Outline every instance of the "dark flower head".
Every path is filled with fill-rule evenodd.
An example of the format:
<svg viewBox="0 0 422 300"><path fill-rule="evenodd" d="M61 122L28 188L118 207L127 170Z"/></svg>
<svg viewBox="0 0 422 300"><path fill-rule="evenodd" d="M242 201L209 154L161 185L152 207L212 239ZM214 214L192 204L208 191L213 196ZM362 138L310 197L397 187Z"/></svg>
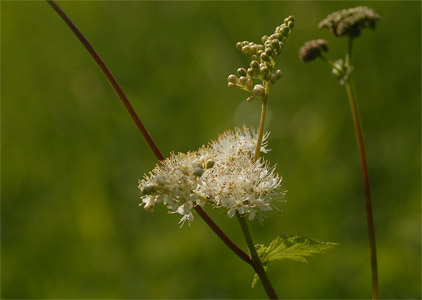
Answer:
<svg viewBox="0 0 422 300"><path fill-rule="evenodd" d="M322 39L318 39L316 40L312 40L308 41L300 48L299 55L300 59L304 62L307 62L313 60L318 57L321 53L321 51L323 51L327 52L328 50L328 46L326 41Z"/></svg>
<svg viewBox="0 0 422 300"><path fill-rule="evenodd" d="M375 11L369 8L364 6L359 7L351 8L337 11L329 15L319 23L319 28L328 28L332 31L335 36L340 37L346 35L348 35L353 38L360 36L360 31L366 27L375 28L376 24L380 17Z"/></svg>

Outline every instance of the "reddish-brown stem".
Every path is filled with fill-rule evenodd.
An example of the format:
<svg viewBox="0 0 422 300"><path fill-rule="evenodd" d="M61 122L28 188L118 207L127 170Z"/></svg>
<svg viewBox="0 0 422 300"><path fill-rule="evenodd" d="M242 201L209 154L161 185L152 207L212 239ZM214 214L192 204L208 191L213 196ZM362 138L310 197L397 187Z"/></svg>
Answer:
<svg viewBox="0 0 422 300"><path fill-rule="evenodd" d="M361 123L354 87L350 75L345 80L345 86L349 101L354 127L360 160L364 191L367 223L370 252L370 258L372 281L372 300L379 300L379 293L378 274L377 261L376 248L375 233L372 207L370 189L368 170ZM348 50L346 56L346 65L350 68L350 63L352 51L353 38L349 36L348 45Z"/></svg>
<svg viewBox="0 0 422 300"><path fill-rule="evenodd" d="M346 89L350 104L354 126L355 128L356 138L360 160L362 177L363 181L365 200L366 213L368 233L370 249L370 256L372 279L372 299L376 300L379 299L378 277L376 248L375 235L370 189L368 171L361 125L356 99L350 76L346 81Z"/></svg>
<svg viewBox="0 0 422 300"><path fill-rule="evenodd" d="M210 227L223 241L226 245L230 248L243 260L247 263L253 266L253 264L251 258L244 252L226 236L224 232L220 229L203 209L198 205L197 206L196 204L195 209L197 212Z"/></svg>
<svg viewBox="0 0 422 300"><path fill-rule="evenodd" d="M117 81L98 54L77 27L55 1L51 0L46 0L65 22L70 28L87 50L101 69L127 110L135 124L139 130L153 153L158 160L165 160L155 143L138 116L130 102L119 85ZM195 206L195 209L198 213L210 227L227 246L237 255L243 260L249 264L251 264L251 260L249 256L238 247L236 245L218 226L200 206Z"/></svg>
<svg viewBox="0 0 422 300"><path fill-rule="evenodd" d="M101 69L107 78L109 82L119 97L137 127L143 136L146 142L158 160L163 160L164 158L149 133L146 129L136 112L115 78L107 67L104 62L88 41L66 14L59 6L57 3L51 0L46 0L52 7L60 16L74 33L90 54L97 64Z"/></svg>

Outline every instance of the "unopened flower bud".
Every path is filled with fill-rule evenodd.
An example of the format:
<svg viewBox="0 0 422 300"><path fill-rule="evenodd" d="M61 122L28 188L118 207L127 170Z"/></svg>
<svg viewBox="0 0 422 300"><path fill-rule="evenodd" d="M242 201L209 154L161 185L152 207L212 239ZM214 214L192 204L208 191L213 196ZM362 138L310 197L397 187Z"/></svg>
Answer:
<svg viewBox="0 0 422 300"><path fill-rule="evenodd" d="M245 69L243 68L239 68L238 67L237 72L240 76L246 76L247 74Z"/></svg>
<svg viewBox="0 0 422 300"><path fill-rule="evenodd" d="M254 45L250 46L251 51L249 51L253 54L256 53L257 49L257 45L256 44L252 44Z"/></svg>
<svg viewBox="0 0 422 300"><path fill-rule="evenodd" d="M263 35L261 39L264 44L267 40L269 38L267 37L269 36L264 35L264 37Z"/></svg>
<svg viewBox="0 0 422 300"><path fill-rule="evenodd" d="M196 168L202 168L202 162L200 161L196 161L192 163L192 167L195 169Z"/></svg>
<svg viewBox="0 0 422 300"><path fill-rule="evenodd" d="M276 74L278 80L279 79L281 78L283 74L281 70L279 69L278 69L275 74Z"/></svg>
<svg viewBox="0 0 422 300"><path fill-rule="evenodd" d="M257 60L252 60L250 64L251 68L255 69L259 69L259 64Z"/></svg>
<svg viewBox="0 0 422 300"><path fill-rule="evenodd" d="M254 95L259 97L265 94L265 90L264 86L260 85L262 84L258 84L254 86L253 91Z"/></svg>
<svg viewBox="0 0 422 300"><path fill-rule="evenodd" d="M264 67L260 69L261 73L264 75L268 75L270 72L268 68L266 67Z"/></svg>
<svg viewBox="0 0 422 300"><path fill-rule="evenodd" d="M261 60L265 61L269 61L270 60L269 56L265 53L262 53L260 57L261 59Z"/></svg>
<svg viewBox="0 0 422 300"><path fill-rule="evenodd" d="M272 76L270 78L271 83L273 83L274 84L277 80L278 79L276 74L274 73L270 75Z"/></svg>
<svg viewBox="0 0 422 300"><path fill-rule="evenodd" d="M273 54L273 50L271 48L267 48L266 47L265 52L268 56L271 56Z"/></svg>
<svg viewBox="0 0 422 300"><path fill-rule="evenodd" d="M250 96L245 100L248 102L250 102L256 98L254 96Z"/></svg>
<svg viewBox="0 0 422 300"><path fill-rule="evenodd" d="M251 78L249 77L246 78L246 82L245 86L246 86L248 90L252 90L253 82Z"/></svg>
<svg viewBox="0 0 422 300"><path fill-rule="evenodd" d="M237 76L232 74L228 76L227 81L230 83L234 83L234 85L237 81Z"/></svg>
<svg viewBox="0 0 422 300"><path fill-rule="evenodd" d="M244 86L246 85L246 77L242 76L239 78L239 83Z"/></svg>
<svg viewBox="0 0 422 300"><path fill-rule="evenodd" d="M232 88L230 87L236 87L236 84L231 82L228 83L228 87Z"/></svg>
<svg viewBox="0 0 422 300"><path fill-rule="evenodd" d="M199 177L203 174L204 170L201 168L195 168L193 172L193 175Z"/></svg>
<svg viewBox="0 0 422 300"><path fill-rule="evenodd" d="M249 45L245 45L247 46L243 46L241 50L242 52L246 54L250 54L250 50L251 50Z"/></svg>
<svg viewBox="0 0 422 300"><path fill-rule="evenodd" d="M264 74L263 72L262 77L265 81L270 81L271 77L269 72L265 73Z"/></svg>

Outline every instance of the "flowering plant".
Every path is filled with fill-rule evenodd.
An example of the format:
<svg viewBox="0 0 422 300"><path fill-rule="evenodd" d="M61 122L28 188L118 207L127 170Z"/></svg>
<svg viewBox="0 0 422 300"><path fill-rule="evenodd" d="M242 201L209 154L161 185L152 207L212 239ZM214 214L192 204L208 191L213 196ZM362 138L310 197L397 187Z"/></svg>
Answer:
<svg viewBox="0 0 422 300"><path fill-rule="evenodd" d="M197 212L225 244L240 258L252 267L256 273L252 282L253 287L260 278L269 299L279 299L266 272L270 261L288 259L305 262L307 257L329 250L336 244L321 242L306 238L283 234L279 235L267 246L260 244L254 244L247 225L246 218L251 221L255 219L263 220L263 212L276 208L275 201L282 199L285 193L281 187L282 179L268 161L260 157L261 152L266 154L269 133L265 133L265 121L269 90L282 76L281 70L275 70L276 61L282 52L285 43L294 26L294 19L291 15L269 36L262 36L262 44L244 41L237 43L237 47L251 58L250 67L237 69L238 75L229 75L228 86L242 89L250 93L247 102L258 98L262 103L261 117L258 131L246 126L226 131L215 140L198 150L185 153L171 153L169 158L164 158L114 77L92 46L55 1L47 0L52 7L63 19L83 44L104 73L128 111L131 117L159 162L154 169L137 183L141 194L141 205L150 212L158 202L166 205L170 213L182 215L181 224L194 221L193 210ZM224 210L228 217L236 216L248 247L249 255L240 249L218 226L205 211L207 207Z"/></svg>
<svg viewBox="0 0 422 300"><path fill-rule="evenodd" d="M365 6L361 6L353 8L345 9L334 12L329 15L320 22L318 26L320 29L327 28L337 37L347 36L348 40L347 50L344 59L340 58L333 61L324 57L324 52L328 51L328 42L322 39L307 41L301 48L299 52L300 59L304 62L309 62L319 57L331 67L332 73L338 80L340 85L345 86L351 110L353 122L355 128L356 138L360 160L364 191L368 235L369 237L370 258L372 281L372 299L379 299L377 261L374 225L367 162L365 151L362 129L359 112L357 104L356 95L352 81L351 74L354 68L351 64L352 47L354 39L360 36L362 30L367 27L374 29L380 17L373 9Z"/></svg>

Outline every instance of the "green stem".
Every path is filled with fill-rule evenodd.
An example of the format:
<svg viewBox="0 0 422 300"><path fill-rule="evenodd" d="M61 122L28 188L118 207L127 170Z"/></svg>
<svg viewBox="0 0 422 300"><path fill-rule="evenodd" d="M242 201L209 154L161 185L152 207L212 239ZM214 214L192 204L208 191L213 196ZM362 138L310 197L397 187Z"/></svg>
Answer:
<svg viewBox="0 0 422 300"><path fill-rule="evenodd" d="M348 43L348 50L346 54L345 62L347 66L350 66L351 56L352 52L353 38L354 37L349 36Z"/></svg>
<svg viewBox="0 0 422 300"><path fill-rule="evenodd" d="M266 82L264 84L265 89L265 93L262 99L262 105L260 122L259 129L258 137L254 156L254 161L257 161L260 155L261 146L263 138L264 132L266 115L267 107L267 101L269 92L270 84Z"/></svg>
<svg viewBox="0 0 422 300"><path fill-rule="evenodd" d="M348 97L353 120L360 159L361 169L364 189L366 212L370 252L371 269L372 277L372 299L378 300L379 298L378 275L377 266L376 245L375 238L375 232L373 220L372 206L371 199L369 179L367 163L362 130L360 117L354 87L350 75L346 78L345 83L346 90ZM352 51L352 44L353 38L349 36L348 50L346 57L346 62L347 66L350 66L351 55Z"/></svg>
<svg viewBox="0 0 422 300"><path fill-rule="evenodd" d="M279 299L268 277L261 261L257 253L251 236L245 218L238 213L236 215L240 225L248 247L251 256L252 262L252 266L259 277L270 300L271 299ZM264 82L265 92L264 96L262 98L262 106L258 137L254 157L254 161L257 161L259 158L263 137L264 132L268 97L270 85L268 82Z"/></svg>
<svg viewBox="0 0 422 300"><path fill-rule="evenodd" d="M257 253L251 236L246 222L245 218L238 213L236 213L239 222L244 236L249 250L250 252L253 264L252 266L259 277L270 300L271 299L278 299L278 296L273 288L264 268L260 259Z"/></svg>
<svg viewBox="0 0 422 300"><path fill-rule="evenodd" d="M346 89L349 100L353 121L355 129L356 137L360 159L361 169L362 174L365 198L366 212L368 231L370 250L372 281L372 299L379 299L378 280L375 234L372 209L370 190L368 171L361 125L359 113L356 101L356 97L350 76L345 84Z"/></svg>
<svg viewBox="0 0 422 300"><path fill-rule="evenodd" d="M332 68L338 71L339 72L343 71L337 67L332 61L328 59L324 56L321 54L319 54L319 57L325 62Z"/></svg>

